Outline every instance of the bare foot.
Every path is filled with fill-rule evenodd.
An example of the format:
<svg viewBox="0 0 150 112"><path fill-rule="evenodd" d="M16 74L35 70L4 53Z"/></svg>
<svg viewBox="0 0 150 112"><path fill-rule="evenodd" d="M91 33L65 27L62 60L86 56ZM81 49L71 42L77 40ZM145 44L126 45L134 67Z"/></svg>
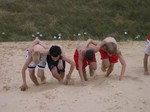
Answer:
<svg viewBox="0 0 150 112"><path fill-rule="evenodd" d="M46 82L46 77L42 77L44 78L41 78L41 84L45 84Z"/></svg>

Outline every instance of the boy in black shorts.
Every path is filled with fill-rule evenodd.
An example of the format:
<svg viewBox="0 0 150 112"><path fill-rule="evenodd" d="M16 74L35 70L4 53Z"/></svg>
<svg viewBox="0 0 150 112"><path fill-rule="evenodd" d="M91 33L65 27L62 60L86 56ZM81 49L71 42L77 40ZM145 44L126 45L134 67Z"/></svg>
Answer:
<svg viewBox="0 0 150 112"><path fill-rule="evenodd" d="M61 48L59 46L55 45L51 46L51 47L49 51L49 55L47 55L47 60L48 66L50 70L52 73L53 77L55 77L59 82L63 82L62 81L65 75L65 59L64 61L62 54L61 56L62 53Z"/></svg>

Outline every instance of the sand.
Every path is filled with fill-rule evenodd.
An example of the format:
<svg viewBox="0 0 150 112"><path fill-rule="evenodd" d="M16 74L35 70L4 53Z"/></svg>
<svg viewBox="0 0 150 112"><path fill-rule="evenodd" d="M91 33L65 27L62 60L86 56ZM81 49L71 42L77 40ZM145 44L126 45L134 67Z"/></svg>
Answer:
<svg viewBox="0 0 150 112"><path fill-rule="evenodd" d="M126 71L124 75L123 80L119 80L121 65L120 63L117 63L114 70L108 78L103 75L105 75L101 70L101 62L99 53L96 54L98 67L96 71L96 75L97 75L95 79L89 77L88 73L89 80L84 87L80 83L80 79L78 73L75 68L71 78L75 79L75 85L67 85L69 86L59 84L56 79L53 78L47 66L46 65L45 71L45 75L47 79L47 83L39 86L35 86L32 82L29 77L28 71L26 71L27 81L29 88L28 90L24 92L20 91L19 87L22 85L21 70L25 60L25 51L27 47L31 42L1 42L0 45L0 107L0 112L150 112L150 76L145 76L143 73L143 63L144 49L147 42L134 42L130 41L126 42L120 42L119 45L123 55L126 61L127 65ZM66 53L72 60L75 48L81 41L46 41L47 44L55 43L63 45L66 49ZM69 66L67 65L66 73L68 70Z"/></svg>

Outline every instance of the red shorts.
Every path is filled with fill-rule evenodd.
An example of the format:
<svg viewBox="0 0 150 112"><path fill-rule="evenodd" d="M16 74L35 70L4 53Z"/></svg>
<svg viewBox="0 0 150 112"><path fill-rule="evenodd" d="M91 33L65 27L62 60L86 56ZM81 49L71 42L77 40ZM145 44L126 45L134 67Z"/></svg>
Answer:
<svg viewBox="0 0 150 112"><path fill-rule="evenodd" d="M89 63L94 62L96 62L96 58L94 54L94 58L91 60L87 60L89 59L84 58L82 62L82 69L85 69L88 64L89 66ZM78 54L79 56L77 49L74 54L74 59L76 66L77 71L78 69Z"/></svg>
<svg viewBox="0 0 150 112"><path fill-rule="evenodd" d="M101 49L99 50L101 57L101 59L110 59L108 60L112 63L117 63L118 61L118 55L115 55L109 56L106 51L105 51Z"/></svg>

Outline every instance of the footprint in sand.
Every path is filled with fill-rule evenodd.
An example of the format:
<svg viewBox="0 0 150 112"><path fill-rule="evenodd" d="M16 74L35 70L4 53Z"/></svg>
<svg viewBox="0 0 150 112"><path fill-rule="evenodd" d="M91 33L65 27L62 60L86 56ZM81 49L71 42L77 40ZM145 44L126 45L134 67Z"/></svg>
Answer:
<svg viewBox="0 0 150 112"><path fill-rule="evenodd" d="M3 85L3 90L8 91L10 90L10 86L5 85L4 87Z"/></svg>
<svg viewBox="0 0 150 112"><path fill-rule="evenodd" d="M128 76L124 76L124 78L133 80L137 81L142 82L138 77Z"/></svg>

